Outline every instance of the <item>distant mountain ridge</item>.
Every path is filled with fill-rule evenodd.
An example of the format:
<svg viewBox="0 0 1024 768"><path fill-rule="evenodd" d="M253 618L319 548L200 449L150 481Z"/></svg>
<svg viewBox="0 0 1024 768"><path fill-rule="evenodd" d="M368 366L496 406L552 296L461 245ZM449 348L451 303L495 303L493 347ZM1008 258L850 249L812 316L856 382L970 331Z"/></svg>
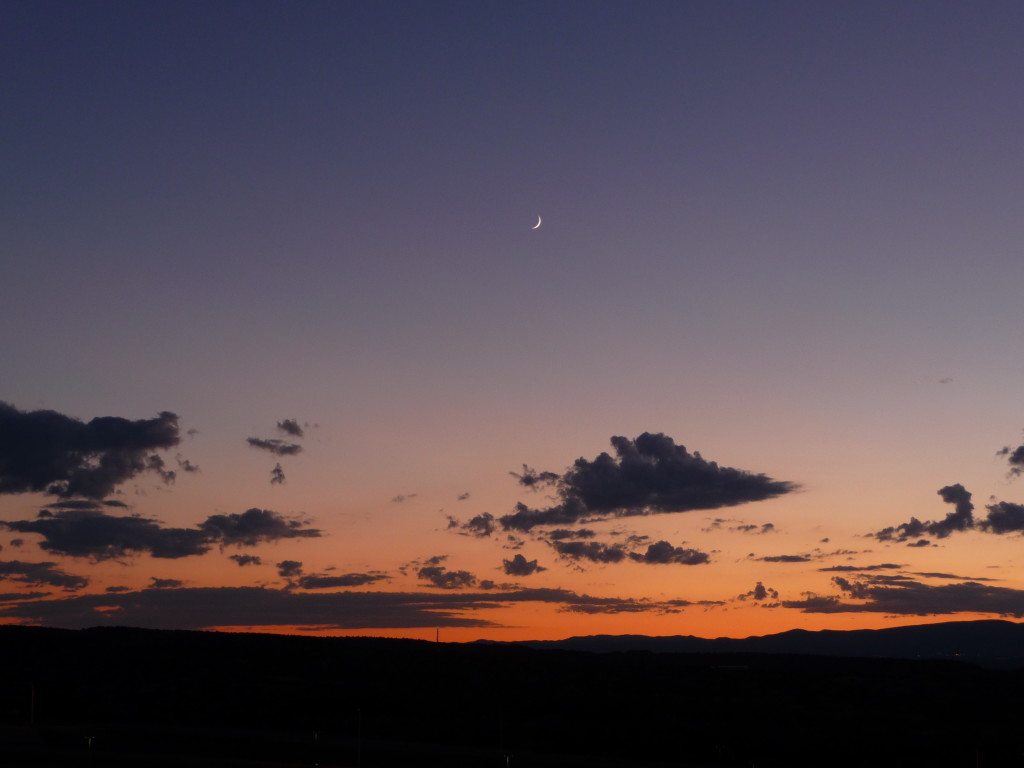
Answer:
<svg viewBox="0 0 1024 768"><path fill-rule="evenodd" d="M636 652L699 654L750 653L904 659L949 659L965 661L988 667L1005 669L1024 667L1024 624L1003 620L980 620L937 623L880 629L810 631L797 629L776 634L743 638L725 638L709 639L690 636L599 635L574 637L556 641L524 641L517 644L537 649L556 649L606 653Z"/></svg>

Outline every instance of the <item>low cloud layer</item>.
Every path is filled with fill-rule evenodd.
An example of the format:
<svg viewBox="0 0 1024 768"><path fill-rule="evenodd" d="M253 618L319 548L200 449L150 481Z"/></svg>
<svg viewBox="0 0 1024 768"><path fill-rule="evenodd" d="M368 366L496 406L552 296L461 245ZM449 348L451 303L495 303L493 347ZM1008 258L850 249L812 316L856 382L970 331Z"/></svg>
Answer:
<svg viewBox="0 0 1024 768"><path fill-rule="evenodd" d="M39 544L40 548L57 554L101 560L120 559L139 554L148 554L156 558L177 558L204 554L216 545L250 546L280 539L320 537L321 531L306 527L306 523L288 519L275 512L253 508L241 514L213 515L195 528L166 528L158 520L137 516L113 516L94 509L65 509L54 512L43 510L35 520L10 521L0 523L11 531L39 534L43 539Z"/></svg>
<svg viewBox="0 0 1024 768"><path fill-rule="evenodd" d="M165 411L152 419L130 420L118 417L97 417L87 423L51 410L21 411L8 403L0 402L0 494L42 492L65 498L76 496L97 499L110 495L123 483L147 472L153 472L165 482L173 481L174 473L166 470L163 460L153 452L170 448L180 443L178 416Z"/></svg>
<svg viewBox="0 0 1024 768"><path fill-rule="evenodd" d="M137 591L78 596L0 605L0 617L57 627L128 626L161 629L208 629L220 627L296 626L329 629L385 629L434 627L498 627L494 621L464 615L472 611L526 603L549 604L567 612L591 614L677 613L694 603L684 600L650 601L641 599L588 596L561 589L520 589L504 592L478 592L447 590L436 592L344 592L322 593L250 587L147 589ZM698 604L710 606L718 603L706 602Z"/></svg>
<svg viewBox="0 0 1024 768"><path fill-rule="evenodd" d="M802 600L782 602L784 606L810 613L842 613L861 612L900 615L940 615L960 613L979 613L1024 618L1024 590L995 586L972 581L950 584L930 585L907 576L871 576L853 581L840 577L833 577L833 582L840 591L838 595L806 595Z"/></svg>

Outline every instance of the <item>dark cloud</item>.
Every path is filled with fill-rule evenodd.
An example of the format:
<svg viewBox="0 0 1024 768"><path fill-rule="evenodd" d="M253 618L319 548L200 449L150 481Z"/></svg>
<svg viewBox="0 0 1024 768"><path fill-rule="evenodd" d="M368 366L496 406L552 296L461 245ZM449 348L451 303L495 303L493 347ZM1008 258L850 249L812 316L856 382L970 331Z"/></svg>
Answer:
<svg viewBox="0 0 1024 768"><path fill-rule="evenodd" d="M146 458L145 465L146 469L158 475L165 484L173 484L176 479L176 472L167 469L164 461L158 454L151 454Z"/></svg>
<svg viewBox="0 0 1024 768"><path fill-rule="evenodd" d="M503 560L503 567L505 575L518 576L527 576L547 569L539 565L537 560L528 561L522 554L517 554L510 560Z"/></svg>
<svg viewBox="0 0 1024 768"><path fill-rule="evenodd" d="M369 573L350 573L342 575L321 575L317 574L302 576L297 580L297 585L303 589L308 590L361 586L390 578L386 573L376 572Z"/></svg>
<svg viewBox="0 0 1024 768"><path fill-rule="evenodd" d="M880 564L876 564L860 566L856 565L839 565L816 569L820 572L865 572L885 570L898 570L904 567L903 565L890 563L884 563Z"/></svg>
<svg viewBox="0 0 1024 768"><path fill-rule="evenodd" d="M542 509L532 509L521 503L517 504L515 512L498 519L505 530L529 531L536 526L567 526L583 522L622 517L718 508L771 498L797 489L793 483L776 481L764 475L726 467L707 461L698 453L691 453L663 434L644 433L633 440L619 436L611 438L616 457L603 453L591 461L580 457L558 480L555 488L561 503ZM528 467L524 467L524 476L533 477Z"/></svg>
<svg viewBox="0 0 1024 768"><path fill-rule="evenodd" d="M574 560L587 560L599 563L618 563L626 559L628 553L625 546L621 544L606 544L594 541L555 541L550 543L562 558Z"/></svg>
<svg viewBox="0 0 1024 768"><path fill-rule="evenodd" d="M296 444L277 439L247 438L247 442L251 447L267 451L278 456L292 456L301 453L303 449L301 445Z"/></svg>
<svg viewBox="0 0 1024 768"><path fill-rule="evenodd" d="M466 589L475 586L478 581L474 575L465 570L449 571L443 566L429 565L420 568L417 574L418 578L428 582L431 586L447 590Z"/></svg>
<svg viewBox="0 0 1024 768"><path fill-rule="evenodd" d="M155 589L176 589L184 586L184 582L180 580L171 578L165 578L151 577L151 581L150 588Z"/></svg>
<svg viewBox="0 0 1024 768"><path fill-rule="evenodd" d="M288 538L319 537L321 531L304 527L305 523L287 519L275 512L253 508L241 514L213 515L196 528L164 528L158 520L136 516L112 516L93 509L67 509L54 512L42 510L36 520L1 522L12 531L40 534L44 540L39 546L46 551L96 560L121 559L133 554L147 553L156 558L177 558L204 554L214 545L250 546L263 542Z"/></svg>
<svg viewBox="0 0 1024 768"><path fill-rule="evenodd" d="M131 592L131 588L126 586L110 586L105 588L105 592L113 594Z"/></svg>
<svg viewBox="0 0 1024 768"><path fill-rule="evenodd" d="M457 499L458 501L462 501L467 500L471 497L469 492L466 492L458 494Z"/></svg>
<svg viewBox="0 0 1024 768"><path fill-rule="evenodd" d="M170 448L179 443L178 416L164 411L157 418L134 421L118 417L97 417L86 423L50 410L23 412L4 402L0 402L0 493L44 492L64 498L77 496L98 499L111 494L119 485L147 471L165 472L162 467L158 468L152 458L160 459L153 451Z"/></svg>
<svg viewBox="0 0 1024 768"><path fill-rule="evenodd" d="M541 488L555 485L559 482L560 476L556 473L545 471L539 472L523 463L522 468L522 473L510 472L509 474L517 479L518 484L532 490L538 490Z"/></svg>
<svg viewBox="0 0 1024 768"><path fill-rule="evenodd" d="M981 577L967 577L949 573L939 572L912 572L911 575L926 578L930 578L952 580L962 581L993 582L1000 580L996 579Z"/></svg>
<svg viewBox="0 0 1024 768"><path fill-rule="evenodd" d="M780 599L778 591L772 588L766 588L761 581L758 581L755 586L751 591L738 596L737 600L743 601L750 600L757 602L762 602L769 599L776 600Z"/></svg>
<svg viewBox="0 0 1024 768"><path fill-rule="evenodd" d="M671 564L692 565L705 564L709 562L709 555L696 549L677 547L673 547L669 542L662 540L649 545L645 553L630 553L629 557L634 561L649 564Z"/></svg>
<svg viewBox="0 0 1024 768"><path fill-rule="evenodd" d="M932 543L927 539L919 539L912 542L907 543L906 546L911 547L919 548L932 546Z"/></svg>
<svg viewBox="0 0 1024 768"><path fill-rule="evenodd" d="M474 592L453 590L409 593L379 592L341 592L315 593L252 587L226 588L187 588L175 589L151 589L115 594L95 594L47 600L29 600L9 605L0 605L0 618L64 628L80 628L105 625L165 629L208 629L222 627L318 626L327 629L358 629L436 627L500 627L490 620L465 615L472 611L525 603L551 604L563 611L582 613L676 613L694 603L684 600L653 601L611 597L594 597L560 589L522 589L506 592Z"/></svg>
<svg viewBox="0 0 1024 768"><path fill-rule="evenodd" d="M224 545L253 546L262 542L296 538L317 538L323 536L320 530L305 527L305 523L298 520L289 519L271 510L251 508L240 514L222 514L209 516L198 528L205 534L210 542L216 542Z"/></svg>
<svg viewBox="0 0 1024 768"><path fill-rule="evenodd" d="M229 558L237 563L241 567L252 565L262 565L262 559L258 556L234 554L236 555L230 555Z"/></svg>
<svg viewBox="0 0 1024 768"><path fill-rule="evenodd" d="M1018 476L1024 473L1024 444L1016 447L1006 446L996 453L999 456L1005 456L1010 465L1009 474L1012 476Z"/></svg>
<svg viewBox="0 0 1024 768"><path fill-rule="evenodd" d="M1024 505L1004 501L985 506L988 512L987 518L977 523L980 529L993 534L1019 533L1024 532Z"/></svg>
<svg viewBox="0 0 1024 768"><path fill-rule="evenodd" d="M50 514L44 509L34 521L12 521L0 523L14 532L40 534L44 539L39 545L42 549L59 554L96 560L121 559L133 554L146 553L158 558L177 558L206 553L210 547L208 537L198 529L164 528L157 520L135 516L120 517L93 510L71 509Z"/></svg>
<svg viewBox="0 0 1024 768"><path fill-rule="evenodd" d="M454 518L449 517L448 530L454 529L462 535L478 537L486 537L491 535L496 529L496 522L494 516L488 512L484 512L471 518L468 522L462 523Z"/></svg>
<svg viewBox="0 0 1024 768"><path fill-rule="evenodd" d="M730 529L741 533L762 534L770 533L776 531L774 524L770 523L766 523L761 525L748 524L740 525L734 528Z"/></svg>
<svg viewBox="0 0 1024 768"><path fill-rule="evenodd" d="M276 426L278 430L292 437L299 438L303 438L305 434L301 425L294 419L284 419L277 422Z"/></svg>
<svg viewBox="0 0 1024 768"><path fill-rule="evenodd" d="M30 562L14 561L0 561L0 581L5 580L37 586L48 586L57 587L68 590L77 590L88 586L89 582L87 578L67 573L52 562L28 563Z"/></svg>
<svg viewBox="0 0 1024 768"><path fill-rule="evenodd" d="M940 488L938 493L945 503L954 504L954 511L949 513L942 521L921 521L913 516L909 522L882 529L870 535L881 541L889 541L904 542L908 539L919 538L927 535L942 539L956 532L963 532L974 527L972 495L960 483Z"/></svg>
<svg viewBox="0 0 1024 768"><path fill-rule="evenodd" d="M284 484L286 477L285 473L280 463L277 463L271 471L270 484Z"/></svg>
<svg viewBox="0 0 1024 768"><path fill-rule="evenodd" d="M411 494L400 494L395 496L390 500L394 503L401 503L409 499L416 498L418 494L413 493Z"/></svg>
<svg viewBox="0 0 1024 768"><path fill-rule="evenodd" d="M596 534L594 530L583 528L578 529L555 529L544 533L544 537L551 541L559 541L569 539L586 539L593 538Z"/></svg>
<svg viewBox="0 0 1024 768"><path fill-rule="evenodd" d="M765 556L756 559L763 562L774 563L802 563L811 561L812 557L805 555L788 555Z"/></svg>
<svg viewBox="0 0 1024 768"><path fill-rule="evenodd" d="M928 585L906 577L873 577L853 582L834 576L833 581L840 590L840 595L824 596L809 595L798 601L785 601L782 605L811 613L869 612L902 615L943 615L959 613L981 613L1024 618L1024 590L998 587L973 581L940 585Z"/></svg>
<svg viewBox="0 0 1024 768"><path fill-rule="evenodd" d="M189 473L195 473L200 472L200 467L187 459L182 459L179 455L176 459L179 470Z"/></svg>
<svg viewBox="0 0 1024 768"><path fill-rule="evenodd" d="M284 560L277 563L278 574L283 578L289 579L301 575L303 567L303 563L299 561L289 560Z"/></svg>
<svg viewBox="0 0 1024 768"><path fill-rule="evenodd" d="M9 546L16 548L21 548L24 544L24 540L20 538L14 538L9 541Z"/></svg>

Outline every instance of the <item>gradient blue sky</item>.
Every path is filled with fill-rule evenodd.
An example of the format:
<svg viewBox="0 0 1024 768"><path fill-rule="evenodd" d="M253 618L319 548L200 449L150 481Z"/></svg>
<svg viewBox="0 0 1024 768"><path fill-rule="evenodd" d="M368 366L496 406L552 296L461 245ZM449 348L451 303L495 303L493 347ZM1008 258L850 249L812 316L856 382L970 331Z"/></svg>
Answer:
<svg viewBox="0 0 1024 768"><path fill-rule="evenodd" d="M962 483L978 505L1024 499L998 449L1022 443L1024 119L1024 5L992 2L363 2L7 2L0 9L0 260L0 398L21 410L147 420L168 409L181 417L180 455L202 467L166 487L145 474L120 488L133 513L177 527L255 507L310 521L324 537L260 545L261 566L239 567L216 549L203 557L95 562L39 549L36 534L0 553L10 561L50 562L91 579L86 593L173 577L184 601L197 590L257 586L295 596L273 564L292 558L310 572L387 572L374 590L451 595L414 577L427 558L447 554L446 567L502 582L503 545L446 531L447 516L508 515L516 502L542 503L507 474L524 464L556 472L608 449L610 436L662 432L706 459L801 485L798 492L734 508L632 518L622 531L711 553L708 565L684 566L574 562L534 539L516 551L548 568L517 583L613 599L703 602L683 610L566 611L546 602L466 608L460 618L483 616L494 624L457 630L457 639L619 632L749 634L801 626L869 626L948 617L939 610L857 610L817 614L792 605L806 592L851 600L820 566L894 564L922 590L995 578L1024 607L1020 536L965 531L917 549L864 536L886 526L948 514L937 489ZM282 438L274 424L287 417L308 425L301 455L281 459L287 482L268 483L276 458L246 445L247 437ZM0 497L0 520L30 520L50 496L15 493ZM737 598L760 582L782 595L773 609ZM727 528L769 521L778 533L753 537ZM798 564L759 561L758 557L821 552ZM947 615L993 615L985 602ZM54 602L71 598L59 591L14 605ZM64 620L27 609L12 620ZM347 629L380 630L354 613ZM965 578L925 583L922 572Z"/></svg>

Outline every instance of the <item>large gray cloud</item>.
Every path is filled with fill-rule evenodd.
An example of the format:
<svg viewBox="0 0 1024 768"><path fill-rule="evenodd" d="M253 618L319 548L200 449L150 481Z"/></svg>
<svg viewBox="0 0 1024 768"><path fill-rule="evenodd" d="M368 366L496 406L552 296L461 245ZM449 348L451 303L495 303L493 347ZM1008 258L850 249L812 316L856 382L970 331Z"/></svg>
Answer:
<svg viewBox="0 0 1024 768"><path fill-rule="evenodd" d="M581 457L556 481L550 480L551 473L539 473L525 466L519 483L531 487L551 481L560 503L546 508L534 509L519 502L514 513L501 517L498 521L505 530L529 531L537 526L569 526L579 523L613 518L719 508L775 497L796 490L795 484L732 468L719 466L716 462L706 460L697 452L691 453L664 434L644 433L634 439L617 436L611 438L615 456L603 452L591 461Z"/></svg>
<svg viewBox="0 0 1024 768"><path fill-rule="evenodd" d="M178 416L165 411L152 419L130 420L118 417L97 417L86 423L51 410L21 411L8 403L0 402L0 493L44 492L64 498L76 496L98 499L111 494L119 485L147 471L156 472L165 482L174 478L164 467L163 460L153 452L173 447L180 442Z"/></svg>
<svg viewBox="0 0 1024 768"><path fill-rule="evenodd" d="M42 549L59 554L96 560L122 559L135 554L148 554L157 558L177 558L204 554L214 545L252 546L259 543L288 538L320 537L321 531L306 527L304 523L286 518L272 511L253 508L241 514L213 515L195 528L165 528L158 520L136 516L113 516L92 508L75 508L55 511L43 510L35 520L9 521L0 524L15 532L40 534L44 539L39 545Z"/></svg>

